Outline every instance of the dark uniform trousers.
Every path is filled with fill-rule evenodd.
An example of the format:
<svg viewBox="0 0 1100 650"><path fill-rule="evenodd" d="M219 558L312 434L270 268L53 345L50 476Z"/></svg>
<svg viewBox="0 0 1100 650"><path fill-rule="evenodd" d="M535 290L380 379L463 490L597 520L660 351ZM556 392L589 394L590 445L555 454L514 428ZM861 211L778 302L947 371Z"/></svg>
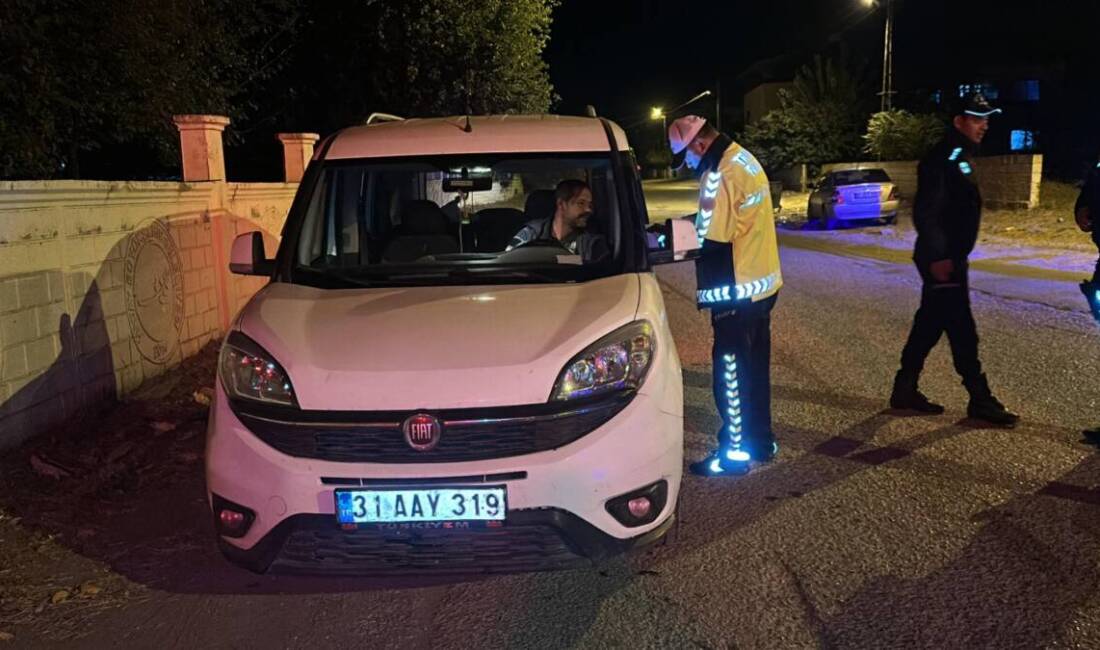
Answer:
<svg viewBox="0 0 1100 650"><path fill-rule="evenodd" d="M756 459L770 453L774 439L771 423L770 356L770 316L777 299L777 294L753 303L747 303L732 310L716 310L711 313L714 341L712 350L714 398L724 425L718 435L719 449L741 448Z"/></svg>
<svg viewBox="0 0 1100 650"><path fill-rule="evenodd" d="M964 261L955 261L955 270L948 283L939 283L933 278L927 265L917 263L923 282L920 307L916 313L910 334L902 353L901 367L903 372L919 374L928 355L944 333L948 336L955 368L964 381L979 379L983 372L978 355L978 335L971 309L968 282L968 264Z"/></svg>
<svg viewBox="0 0 1100 650"><path fill-rule="evenodd" d="M1094 226L1093 236L1093 240L1097 247L1100 253L1100 223L1096 223ZM1100 285L1100 258L1098 258L1092 280L1093 284ZM1095 221L1100 222L1100 218Z"/></svg>

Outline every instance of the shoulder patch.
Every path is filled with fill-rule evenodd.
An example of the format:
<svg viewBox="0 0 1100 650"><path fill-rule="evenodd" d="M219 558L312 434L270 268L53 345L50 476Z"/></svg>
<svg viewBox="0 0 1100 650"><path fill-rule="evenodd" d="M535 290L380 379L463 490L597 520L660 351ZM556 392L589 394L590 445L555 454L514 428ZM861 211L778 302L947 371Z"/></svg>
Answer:
<svg viewBox="0 0 1100 650"><path fill-rule="evenodd" d="M755 176L761 172L759 165L751 154L742 148L738 153L731 157L731 162L739 165L745 169L750 175Z"/></svg>
<svg viewBox="0 0 1100 650"><path fill-rule="evenodd" d="M962 152L962 147L955 147L952 151L948 159L949 161L953 161L957 160L959 156Z"/></svg>

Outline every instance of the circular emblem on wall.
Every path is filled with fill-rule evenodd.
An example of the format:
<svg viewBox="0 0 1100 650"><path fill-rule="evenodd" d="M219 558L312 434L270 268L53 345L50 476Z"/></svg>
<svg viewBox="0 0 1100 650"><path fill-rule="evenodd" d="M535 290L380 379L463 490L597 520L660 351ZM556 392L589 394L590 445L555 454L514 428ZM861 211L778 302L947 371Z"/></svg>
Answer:
<svg viewBox="0 0 1100 650"><path fill-rule="evenodd" d="M150 225L136 231L128 241L124 269L124 283L127 314L134 339L141 355L150 362L160 364L168 362L179 346L184 317L184 302L182 266L178 249L167 226L162 221L155 221Z"/></svg>

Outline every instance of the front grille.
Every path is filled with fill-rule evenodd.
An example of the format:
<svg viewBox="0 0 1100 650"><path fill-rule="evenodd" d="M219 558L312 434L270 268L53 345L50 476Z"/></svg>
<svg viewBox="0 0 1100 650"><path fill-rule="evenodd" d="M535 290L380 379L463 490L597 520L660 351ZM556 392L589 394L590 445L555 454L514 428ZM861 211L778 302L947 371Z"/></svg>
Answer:
<svg viewBox="0 0 1100 650"><path fill-rule="evenodd" d="M551 525L506 526L499 528L444 529L364 529L347 531L332 527L300 528L290 533L270 569L274 572L340 575L432 574L449 573L457 574L506 573L559 569L587 565L588 561L569 547L559 530Z"/></svg>
<svg viewBox="0 0 1100 650"><path fill-rule="evenodd" d="M252 406L234 405L239 418L258 438L283 453L297 457L340 462L401 463L440 463L505 458L555 449L575 441L607 422L627 405L633 395L621 394L612 397L580 404L549 404L491 409L459 409L434 413L443 424L439 443L429 451L417 451L406 442L400 423L415 412L392 413L328 413L270 409L260 410Z"/></svg>

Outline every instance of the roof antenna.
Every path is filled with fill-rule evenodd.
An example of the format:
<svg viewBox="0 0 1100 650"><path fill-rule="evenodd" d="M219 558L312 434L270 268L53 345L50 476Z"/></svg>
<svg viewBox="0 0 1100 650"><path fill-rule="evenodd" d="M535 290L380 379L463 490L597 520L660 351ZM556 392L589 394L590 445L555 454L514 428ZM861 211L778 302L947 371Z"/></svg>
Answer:
<svg viewBox="0 0 1100 650"><path fill-rule="evenodd" d="M465 94L466 96L466 116L465 114L466 120L464 129L464 132L468 133L472 132L472 126L470 117L471 109L471 92L472 74L471 70L467 69L466 74Z"/></svg>

